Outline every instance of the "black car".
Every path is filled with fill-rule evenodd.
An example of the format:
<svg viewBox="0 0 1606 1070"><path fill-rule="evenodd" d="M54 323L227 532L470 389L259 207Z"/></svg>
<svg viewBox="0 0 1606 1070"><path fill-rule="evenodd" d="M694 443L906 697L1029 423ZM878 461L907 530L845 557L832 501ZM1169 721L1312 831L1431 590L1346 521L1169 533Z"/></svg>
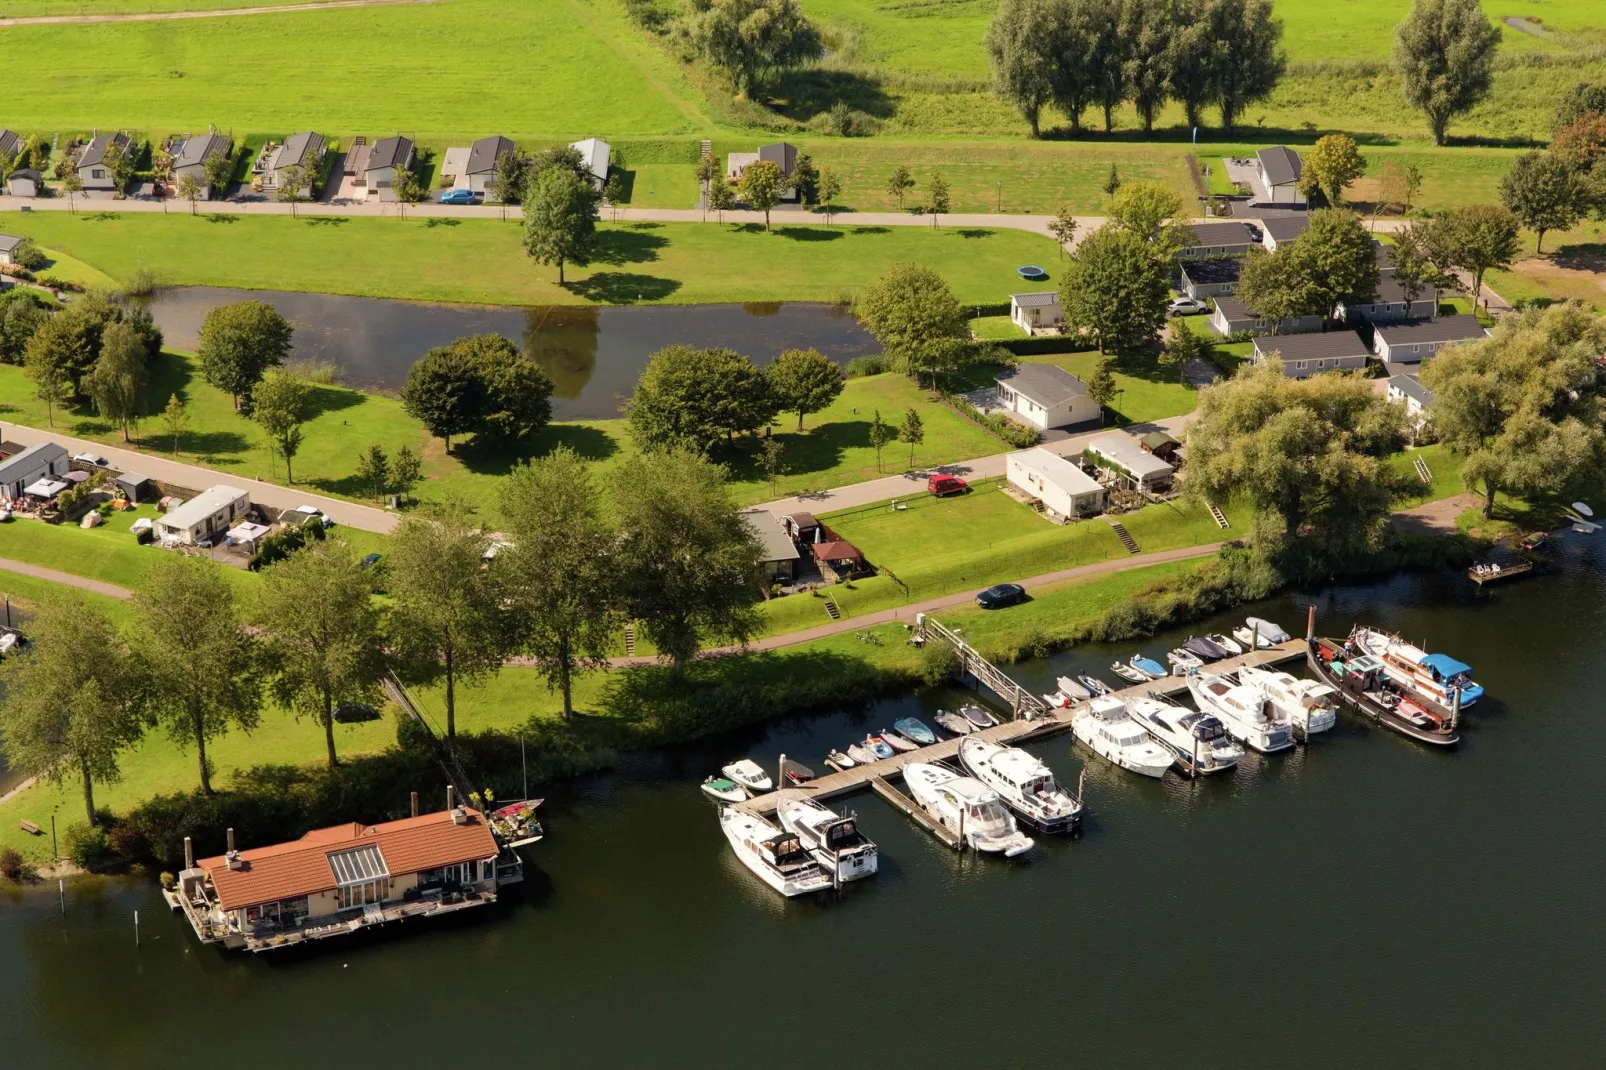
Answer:
<svg viewBox="0 0 1606 1070"><path fill-rule="evenodd" d="M367 571L375 565L381 560L382 555L378 553L368 553L362 560L359 566L360 570Z"/></svg>
<svg viewBox="0 0 1606 1070"><path fill-rule="evenodd" d="M1026 600L1026 592L1019 584L1005 583L988 588L976 596L977 605L984 609L1001 608L1021 603Z"/></svg>

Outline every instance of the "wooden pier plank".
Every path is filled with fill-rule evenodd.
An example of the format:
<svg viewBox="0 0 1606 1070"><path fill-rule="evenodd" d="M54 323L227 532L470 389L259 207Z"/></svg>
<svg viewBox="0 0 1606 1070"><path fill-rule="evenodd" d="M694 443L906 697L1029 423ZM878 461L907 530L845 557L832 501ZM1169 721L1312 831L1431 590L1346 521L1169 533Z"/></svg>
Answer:
<svg viewBox="0 0 1606 1070"><path fill-rule="evenodd" d="M765 818L775 814L781 799L803 797L824 800L874 786L872 781L900 776L904 765L914 762L931 762L946 759L956 760L961 737L955 737L883 760L828 774L797 788L787 788L759 795L736 805ZM1051 708L1037 717L1011 720L971 735L1006 747L1068 729L1075 708ZM1307 645L1305 639L1295 639L1210 664L1209 671L1226 674L1246 666L1262 667L1305 660ZM1114 696L1128 701L1154 692L1168 698L1187 691L1184 677L1172 676L1116 690Z"/></svg>
<svg viewBox="0 0 1606 1070"><path fill-rule="evenodd" d="M932 818L908 795L894 787L882 776L873 776L867 781L874 792L941 840L948 846L957 850L960 846L958 836L946 827Z"/></svg>

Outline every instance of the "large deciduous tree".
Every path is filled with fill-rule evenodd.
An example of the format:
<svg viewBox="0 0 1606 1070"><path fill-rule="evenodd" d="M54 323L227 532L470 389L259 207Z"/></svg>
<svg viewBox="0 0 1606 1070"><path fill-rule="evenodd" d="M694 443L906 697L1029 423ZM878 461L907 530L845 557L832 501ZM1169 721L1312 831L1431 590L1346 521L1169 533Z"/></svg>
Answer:
<svg viewBox="0 0 1606 1070"><path fill-rule="evenodd" d="M1305 155L1299 186L1308 195L1319 190L1332 208L1341 206L1345 189L1366 173L1367 162L1352 138L1343 134L1329 134L1320 138Z"/></svg>
<svg viewBox="0 0 1606 1070"><path fill-rule="evenodd" d="M129 441L130 429L141 414L148 377L146 356L144 344L137 331L128 323L114 323L103 331L100 355L84 380L84 387L101 416L116 423L120 429L125 442Z"/></svg>
<svg viewBox="0 0 1606 1070"><path fill-rule="evenodd" d="M1220 108L1223 129L1231 134L1246 107L1268 97L1286 69L1286 57L1280 47L1283 30L1282 21L1273 15L1271 0L1205 0L1203 18L1214 44L1211 62L1211 94Z"/></svg>
<svg viewBox="0 0 1606 1070"><path fill-rule="evenodd" d="M527 356L510 340L500 334L481 334L458 339L451 346L473 360L482 381L484 402L482 417L475 429L503 443L517 442L537 433L551 421L551 399L555 385L543 368Z"/></svg>
<svg viewBox="0 0 1606 1070"><path fill-rule="evenodd" d="M1376 292L1380 275L1372 240L1357 215L1343 209L1321 209L1310 213L1308 229L1292 244L1291 268L1311 303L1302 311L1330 318L1339 303L1350 305L1369 301Z"/></svg>
<svg viewBox="0 0 1606 1070"><path fill-rule="evenodd" d="M264 569L255 620L265 642L263 663L271 669L272 692L282 706L312 717L323 729L330 768L338 764L334 731L336 706L343 702L376 701L384 663L378 614L373 602L371 573L359 568L355 553L344 540L330 538L313 543Z"/></svg>
<svg viewBox="0 0 1606 1070"><path fill-rule="evenodd" d="M1275 365L1244 366L1234 378L1200 391L1198 413L1185 434L1189 455L1185 492L1198 501L1221 503L1237 497L1250 501L1256 512L1255 538L1269 549L1305 540L1319 559L1364 552L1377 546L1385 535L1389 507L1404 491L1404 478L1385 461L1404 441L1402 413L1361 380L1343 375L1290 379Z"/></svg>
<svg viewBox="0 0 1606 1070"><path fill-rule="evenodd" d="M677 37L694 52L726 74L735 95L748 97L772 71L792 67L818 58L824 50L820 37L796 0L690 0L674 27Z"/></svg>
<svg viewBox="0 0 1606 1070"><path fill-rule="evenodd" d="M597 200L592 185L564 167L548 167L535 177L524 201L524 248L528 255L539 264L557 266L560 286L565 284L564 268L567 262L582 266L589 264L596 238Z"/></svg>
<svg viewBox="0 0 1606 1070"><path fill-rule="evenodd" d="M249 731L259 723L262 698L262 679L255 641L238 615L234 592L217 565L203 559L175 554L157 554L148 567L144 584L134 597L141 631L136 645L151 673L150 708L176 745L195 747L201 790L213 794L206 744L237 727Z"/></svg>
<svg viewBox="0 0 1606 1070"><path fill-rule="evenodd" d="M999 97L1015 107L1029 124L1032 138L1040 137L1041 110L1053 100L1055 59L1054 50L1059 34L1061 15L1057 0L1003 0L988 28L985 44L992 64L994 87Z"/></svg>
<svg viewBox="0 0 1606 1070"><path fill-rule="evenodd" d="M310 387L304 380L289 372L274 369L252 388L252 419L260 425L268 436L273 452L283 459L286 466L286 483L293 483L292 462L303 441L302 427L310 415L309 401Z"/></svg>
<svg viewBox="0 0 1606 1070"><path fill-rule="evenodd" d="M207 382L231 396L236 410L269 368L281 365L291 352L293 329L289 321L264 301L248 300L219 306L210 310L204 318L199 337L199 354L203 375Z"/></svg>
<svg viewBox="0 0 1606 1070"><path fill-rule="evenodd" d="M680 344L668 346L651 355L627 407L627 423L636 445L643 450L684 449L702 453L741 432L753 432L769 423L776 413L776 405L764 376L751 360L727 348L702 349Z"/></svg>
<svg viewBox="0 0 1606 1070"><path fill-rule="evenodd" d="M1183 214L1183 201L1169 186L1158 182L1142 181L1122 184L1111 197L1109 209L1109 222L1134 234L1147 243L1158 258L1167 261L1195 240Z"/></svg>
<svg viewBox="0 0 1606 1070"><path fill-rule="evenodd" d="M1128 353L1151 344L1164 321L1170 292L1167 262L1156 255L1153 247L1139 235L1118 225L1106 224L1083 239L1071 257L1061 279L1060 300L1067 323L1092 332L1102 352Z"/></svg>
<svg viewBox="0 0 1606 1070"><path fill-rule="evenodd" d="M1172 29L1166 57L1169 93L1183 106L1187 125L1191 128L1202 126L1204 109L1214 100L1213 58L1216 49L1209 25L1204 18L1205 0L1173 0L1171 7Z"/></svg>
<svg viewBox="0 0 1606 1070"><path fill-rule="evenodd" d="M1122 0L1119 10L1119 38L1124 42L1123 79L1126 97L1131 101L1146 134L1152 132L1154 120L1170 95L1171 58L1175 25L1165 0Z"/></svg>
<svg viewBox="0 0 1606 1070"><path fill-rule="evenodd" d="M42 604L30 622L31 649L0 661L0 750L13 774L43 779L59 785L75 779L81 784L87 823L97 825L94 787L120 780L120 754L140 740L144 727L143 704L147 692L145 668L108 618L85 600L68 592Z"/></svg>
<svg viewBox="0 0 1606 1070"><path fill-rule="evenodd" d="M796 412L798 416L798 431L802 430L805 415L823 410L841 394L844 387L844 376L840 366L816 349L790 349L782 352L764 370L772 399L778 411Z"/></svg>
<svg viewBox="0 0 1606 1070"><path fill-rule="evenodd" d="M1479 299L1483 277L1487 271L1508 266L1519 252L1519 222L1510 211L1498 205L1472 205L1450 208L1433 220L1427 232L1427 240L1434 262L1443 268L1462 270L1472 275L1472 294L1475 302Z"/></svg>
<svg viewBox="0 0 1606 1070"><path fill-rule="evenodd" d="M20 365L24 362L28 341L50 315L36 298L34 292L25 288L13 288L0 297L0 364Z"/></svg>
<svg viewBox="0 0 1606 1070"><path fill-rule="evenodd" d="M1491 516L1497 492L1526 496L1560 492L1586 474L1597 473L1606 453L1602 430L1606 409L1597 357L1606 350L1606 323L1581 304L1571 302L1543 310L1533 309L1499 320L1490 338L1445 349L1420 372L1424 385L1434 392L1433 425L1442 442L1462 461L1462 477L1483 494L1483 516Z"/></svg>
<svg viewBox="0 0 1606 1070"><path fill-rule="evenodd" d="M1493 84L1493 66L1500 35L1476 0L1416 0L1409 15L1396 31L1393 62L1401 75L1406 101L1426 114L1437 145L1445 145L1447 125L1455 115L1468 111L1482 100Z"/></svg>
<svg viewBox="0 0 1606 1070"><path fill-rule="evenodd" d="M505 552L519 647L536 661L550 688L561 692L565 719L573 713L573 679L578 670L605 665L610 641L622 616L615 587L614 535L602 516L598 490L588 465L569 447L560 447L549 454L513 470L501 490L501 508L513 546Z"/></svg>
<svg viewBox="0 0 1606 1070"><path fill-rule="evenodd" d="M1588 202L1586 187L1566 158L1554 153L1534 151L1519 156L1503 178L1500 187L1501 201L1523 226L1536 232L1536 252L1542 252L1543 239L1548 230L1570 230L1585 214Z"/></svg>
<svg viewBox="0 0 1606 1070"><path fill-rule="evenodd" d="M742 202L751 209L764 212L766 232L770 225L770 212L780 200L786 181L784 173L778 164L767 160L757 160L744 167L737 185L737 192Z"/></svg>
<svg viewBox="0 0 1606 1070"><path fill-rule="evenodd" d="M411 367L402 391L402 399L405 411L424 425L431 435L444 439L446 451L451 452L451 436L468 434L481 426L486 402L485 382L478 363L472 355L455 346L433 348Z"/></svg>
<svg viewBox="0 0 1606 1070"><path fill-rule="evenodd" d="M493 543L472 521L473 507L461 500L445 500L420 515L406 517L394 533L387 563L387 591L395 599L387 623L389 647L400 674L413 683L443 682L447 739L455 740L458 688L500 671L504 657L512 645L512 622L506 609L507 571L499 555L486 556Z"/></svg>
<svg viewBox="0 0 1606 1070"><path fill-rule="evenodd" d="M916 377L954 370L963 365L967 349L968 319L946 281L931 268L913 264L899 264L891 268L859 298L857 314L881 344L888 357L904 372Z"/></svg>
<svg viewBox="0 0 1606 1070"><path fill-rule="evenodd" d="M669 658L678 676L706 640L745 643L760 627L753 601L761 551L755 534L728 497L723 469L693 452L679 449L645 454L628 469L620 469L612 479L612 497L619 530L615 557L623 604L663 657Z"/></svg>

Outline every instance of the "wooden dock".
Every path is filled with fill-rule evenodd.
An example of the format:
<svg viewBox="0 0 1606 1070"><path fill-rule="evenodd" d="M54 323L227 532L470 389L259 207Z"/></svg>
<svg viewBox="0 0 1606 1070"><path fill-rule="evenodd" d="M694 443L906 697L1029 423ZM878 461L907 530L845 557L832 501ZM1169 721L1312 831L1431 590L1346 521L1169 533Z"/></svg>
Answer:
<svg viewBox="0 0 1606 1070"><path fill-rule="evenodd" d="M906 795L884 782L901 774L903 766L912 762L931 762L946 759L956 762L961 737L954 737L867 765L859 765L823 776L802 786L761 794L737 805L759 816L772 816L784 798L806 797L822 801L869 787L907 813L913 805ZM1047 708L1043 714L1007 721L971 735L1004 746L1011 746L1069 729L1074 708ZM1286 642L1210 664L1209 671L1224 674L1246 666L1261 667L1305 660L1307 646L1305 639L1292 639ZM1168 698L1187 691L1184 677L1172 676L1116 690L1114 696L1128 701L1153 692ZM921 812L917 822L926 816Z"/></svg>
<svg viewBox="0 0 1606 1070"><path fill-rule="evenodd" d="M881 776L873 776L867 781L874 792L953 849L958 849L962 846L957 835L931 817L908 795L893 786Z"/></svg>
<svg viewBox="0 0 1606 1070"><path fill-rule="evenodd" d="M1481 588L1485 584L1518 577L1532 571L1534 567L1533 563L1526 561L1500 565L1498 572L1487 568L1481 572L1474 568L1469 568L1466 576Z"/></svg>

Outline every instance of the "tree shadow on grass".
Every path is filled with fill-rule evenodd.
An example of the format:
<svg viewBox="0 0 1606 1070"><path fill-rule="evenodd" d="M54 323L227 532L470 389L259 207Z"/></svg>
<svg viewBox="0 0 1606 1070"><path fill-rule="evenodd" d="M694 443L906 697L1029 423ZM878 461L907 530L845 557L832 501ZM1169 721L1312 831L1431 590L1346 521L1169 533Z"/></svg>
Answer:
<svg viewBox="0 0 1606 1070"><path fill-rule="evenodd" d="M838 102L845 103L851 108L881 119L891 118L895 110L895 103L877 78L850 71L815 67L795 70L781 75L775 87L777 96L783 100L776 109L788 117L802 121L829 110Z"/></svg>
<svg viewBox="0 0 1606 1070"><path fill-rule="evenodd" d="M203 217L207 222L215 224L233 224L237 222L239 217L235 215L222 213L213 213Z"/></svg>
<svg viewBox="0 0 1606 1070"><path fill-rule="evenodd" d="M426 228L447 227L456 227L461 225L461 219L430 217L425 219L424 223Z"/></svg>
<svg viewBox="0 0 1606 1070"><path fill-rule="evenodd" d="M680 281L643 274L624 272L600 272L586 279L569 281L565 288L576 295L595 302L610 304L631 304L641 301L664 300L679 290L682 285Z"/></svg>
<svg viewBox="0 0 1606 1070"><path fill-rule="evenodd" d="M855 226L851 228L851 234L855 236L869 236L890 234L891 228L883 226L874 225L872 226Z"/></svg>
<svg viewBox="0 0 1606 1070"><path fill-rule="evenodd" d="M1606 272L1606 244L1598 243L1579 243L1564 245L1548 254L1548 259L1559 268L1597 273Z"/></svg>
<svg viewBox="0 0 1606 1070"><path fill-rule="evenodd" d="M960 228L952 232L963 238L969 240L982 239L994 237L996 232L992 230L983 228Z"/></svg>
<svg viewBox="0 0 1606 1070"><path fill-rule="evenodd" d="M338 227L343 226L349 222L349 217L339 216L315 216L306 218L304 221L307 226L314 227Z"/></svg>
<svg viewBox="0 0 1606 1070"><path fill-rule="evenodd" d="M773 233L780 237L803 242L828 242L842 239L845 235L842 231L821 228L814 226L782 226L774 229Z"/></svg>
<svg viewBox="0 0 1606 1070"><path fill-rule="evenodd" d="M597 233L592 255L593 262L611 265L619 265L651 262L659 259L659 250L670 244L667 238L636 227L605 230Z"/></svg>
<svg viewBox="0 0 1606 1070"><path fill-rule="evenodd" d="M365 395L352 389L319 385L312 385L309 389L307 397L308 420L332 412L336 412L360 406L365 402Z"/></svg>
<svg viewBox="0 0 1606 1070"><path fill-rule="evenodd" d="M782 462L787 476L805 476L832 471L839 466L847 450L868 448L871 421L860 418L850 418L806 428L802 434L792 430L779 431L773 437L782 443ZM724 448L717 459L729 466L732 479L738 481L755 481L767 478L759 457L759 438L744 438ZM779 419L793 421L788 427L795 428L795 414L783 414Z"/></svg>
<svg viewBox="0 0 1606 1070"><path fill-rule="evenodd" d="M119 213L103 211L87 213L81 218L91 222L110 222L119 220L121 217Z"/></svg>
<svg viewBox="0 0 1606 1070"><path fill-rule="evenodd" d="M179 438L179 447L181 451L207 458L228 457L242 459L251 450L251 444L244 434L232 431L186 431ZM159 442L165 438L171 446L171 436L158 434L155 440Z"/></svg>
<svg viewBox="0 0 1606 1070"><path fill-rule="evenodd" d="M550 424L538 433L525 440L509 443L476 436L454 445L453 456L471 472L489 475L505 475L520 463L548 454L560 446L567 446L584 459L592 461L604 460L617 452L619 446L606 432L589 426L572 424Z"/></svg>

